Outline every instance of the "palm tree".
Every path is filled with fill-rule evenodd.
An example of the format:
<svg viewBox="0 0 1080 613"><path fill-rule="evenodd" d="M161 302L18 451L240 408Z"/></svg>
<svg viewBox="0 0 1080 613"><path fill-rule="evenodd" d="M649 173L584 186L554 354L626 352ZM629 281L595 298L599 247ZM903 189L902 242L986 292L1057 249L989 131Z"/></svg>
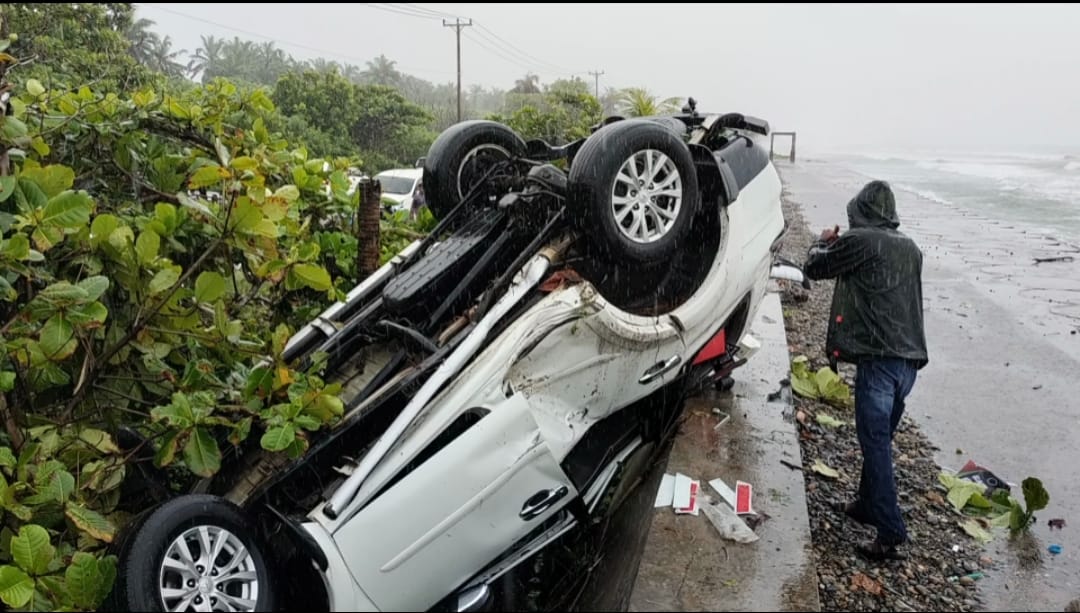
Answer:
<svg viewBox="0 0 1080 613"><path fill-rule="evenodd" d="M151 65L159 38L151 29L155 22L145 18L141 18L130 24L124 32L124 36L130 43L130 51L137 61L145 65Z"/></svg>
<svg viewBox="0 0 1080 613"><path fill-rule="evenodd" d="M516 80L515 85L511 90L512 93L531 94L541 93L541 90L539 86L539 77L536 75L531 73L527 73L524 78Z"/></svg>
<svg viewBox="0 0 1080 613"><path fill-rule="evenodd" d="M364 74L364 79L369 82L381 85L395 86L401 81L401 73L395 69L396 62L388 59L385 55L381 54L371 61L366 62L367 66L367 70Z"/></svg>
<svg viewBox="0 0 1080 613"><path fill-rule="evenodd" d="M634 117L642 117L663 114L677 111L680 107L680 98L673 97L660 100L644 88L627 88L620 93L616 106L620 113Z"/></svg>
<svg viewBox="0 0 1080 613"><path fill-rule="evenodd" d="M215 70L221 62L225 41L214 37L215 36L201 36L202 46L197 50L187 65L187 69L190 77L193 78L199 73L203 73L203 83L207 80L207 74L215 72Z"/></svg>
<svg viewBox="0 0 1080 613"><path fill-rule="evenodd" d="M185 65L178 60L182 55L186 55L187 51L182 49L173 51L171 37L166 36L162 39L156 39L151 51L152 55L148 64L151 67L171 77L183 76L185 71Z"/></svg>

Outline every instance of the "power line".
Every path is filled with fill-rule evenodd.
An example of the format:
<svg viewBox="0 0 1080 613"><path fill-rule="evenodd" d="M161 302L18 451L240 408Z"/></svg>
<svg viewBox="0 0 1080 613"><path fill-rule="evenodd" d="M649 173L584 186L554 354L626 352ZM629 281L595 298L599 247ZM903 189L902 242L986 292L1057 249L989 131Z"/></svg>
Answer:
<svg viewBox="0 0 1080 613"><path fill-rule="evenodd" d="M522 56L541 65L547 65L560 72L567 74L575 74L581 71L573 71L552 63L541 60L523 51L496 34L491 30L477 21L476 25L482 30L486 32L496 39L503 42L509 48L515 51Z"/></svg>
<svg viewBox="0 0 1080 613"><path fill-rule="evenodd" d="M394 4L420 11L442 18L448 18L457 19L461 16L454 14L448 13L431 9L414 4L408 3L383 3L386 4Z"/></svg>
<svg viewBox="0 0 1080 613"><path fill-rule="evenodd" d="M318 48L295 42L228 25L163 7L138 3L136 7L153 9L236 32L268 40L279 44L314 52L320 54L334 56L362 64L369 60L342 53ZM448 71L399 65L403 69L413 72L432 74L445 75Z"/></svg>
<svg viewBox="0 0 1080 613"><path fill-rule="evenodd" d="M489 46L479 38L466 33L465 37L498 58L514 65L525 69L530 72L551 72L547 70L537 70L536 66L529 64L523 63L515 58L509 56L500 50Z"/></svg>
<svg viewBox="0 0 1080 613"><path fill-rule="evenodd" d="M428 19L439 20L440 18L433 15L412 11L410 11L398 8L389 3L359 3L364 6L388 12L409 16Z"/></svg>

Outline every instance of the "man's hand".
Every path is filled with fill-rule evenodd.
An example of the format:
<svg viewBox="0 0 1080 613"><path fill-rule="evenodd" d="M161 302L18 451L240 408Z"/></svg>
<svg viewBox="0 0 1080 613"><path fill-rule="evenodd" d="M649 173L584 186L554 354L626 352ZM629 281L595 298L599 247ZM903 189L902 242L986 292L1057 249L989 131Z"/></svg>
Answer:
<svg viewBox="0 0 1080 613"><path fill-rule="evenodd" d="M828 243L832 243L838 239L839 231L839 226L837 225L832 228L823 230L820 237L822 241Z"/></svg>

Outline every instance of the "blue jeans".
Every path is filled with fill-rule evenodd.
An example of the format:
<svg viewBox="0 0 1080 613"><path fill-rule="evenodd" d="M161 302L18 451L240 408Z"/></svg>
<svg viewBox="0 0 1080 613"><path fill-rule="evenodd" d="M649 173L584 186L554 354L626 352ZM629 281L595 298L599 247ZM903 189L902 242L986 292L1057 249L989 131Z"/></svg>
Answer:
<svg viewBox="0 0 1080 613"><path fill-rule="evenodd" d="M877 527L879 541L884 545L899 545L908 539L899 507L892 458L892 441L905 409L905 399L912 389L917 375L917 366L905 359L871 359L858 363L855 391L856 429L863 457L857 509Z"/></svg>

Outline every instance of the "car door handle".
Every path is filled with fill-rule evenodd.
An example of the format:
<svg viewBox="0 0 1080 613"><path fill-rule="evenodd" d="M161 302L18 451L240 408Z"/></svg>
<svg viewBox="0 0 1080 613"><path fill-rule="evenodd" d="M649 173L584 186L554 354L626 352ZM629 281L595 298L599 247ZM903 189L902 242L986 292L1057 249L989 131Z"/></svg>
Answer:
<svg viewBox="0 0 1080 613"><path fill-rule="evenodd" d="M522 509L519 516L524 520L528 521L540 516L557 502L568 494L568 489L565 485L556 489L545 490L537 493L527 500Z"/></svg>
<svg viewBox="0 0 1080 613"><path fill-rule="evenodd" d="M680 355L675 355L664 361L656 363L645 372L639 380L639 384L648 384L658 377L676 367L681 363L682 359Z"/></svg>

